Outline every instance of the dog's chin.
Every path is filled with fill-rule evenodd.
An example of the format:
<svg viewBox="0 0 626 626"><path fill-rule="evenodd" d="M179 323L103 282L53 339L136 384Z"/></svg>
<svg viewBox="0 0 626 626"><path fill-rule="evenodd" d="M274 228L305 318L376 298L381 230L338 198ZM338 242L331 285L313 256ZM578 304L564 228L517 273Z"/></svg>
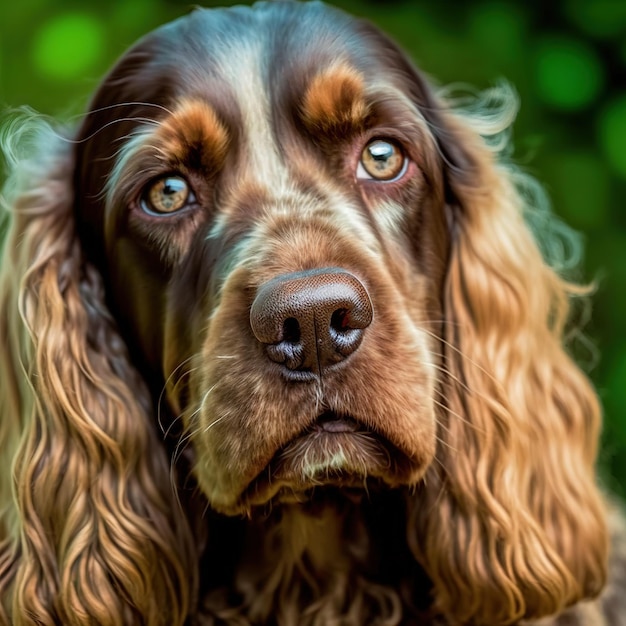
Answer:
<svg viewBox="0 0 626 626"><path fill-rule="evenodd" d="M423 471L416 463L383 436L367 428L350 416L340 416L329 412L321 415L312 426L278 450L269 463L249 485L242 497L243 508L249 511L254 507L286 503L310 503L324 497L326 493L340 493L345 497L357 499L373 490L393 488L416 483Z"/></svg>

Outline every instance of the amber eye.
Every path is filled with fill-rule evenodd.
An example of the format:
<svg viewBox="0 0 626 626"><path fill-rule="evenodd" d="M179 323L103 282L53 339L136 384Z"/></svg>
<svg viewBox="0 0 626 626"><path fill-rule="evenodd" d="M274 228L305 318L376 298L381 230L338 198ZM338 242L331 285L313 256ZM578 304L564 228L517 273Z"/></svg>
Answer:
<svg viewBox="0 0 626 626"><path fill-rule="evenodd" d="M145 190L141 200L142 207L147 213L164 214L170 214L186 207L191 202L195 200L188 184L184 178L177 176L166 176L151 183Z"/></svg>
<svg viewBox="0 0 626 626"><path fill-rule="evenodd" d="M390 141L382 139L376 139L369 142L362 151L360 161L357 170L357 178L364 179L374 179L382 181L389 181L398 178L404 171L407 164L407 160L400 148L394 143Z"/></svg>

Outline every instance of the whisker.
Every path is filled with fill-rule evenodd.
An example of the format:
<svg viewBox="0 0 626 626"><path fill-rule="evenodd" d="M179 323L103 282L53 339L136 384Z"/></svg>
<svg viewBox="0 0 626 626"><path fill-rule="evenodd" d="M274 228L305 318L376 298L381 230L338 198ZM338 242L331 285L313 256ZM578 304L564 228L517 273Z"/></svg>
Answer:
<svg viewBox="0 0 626 626"><path fill-rule="evenodd" d="M161 406L169 383L179 370L187 364L194 358L191 356L179 363L168 376L164 383L158 398L157 405L157 422L161 431L166 437L167 433L163 425L161 417ZM188 376L194 369L188 370L179 378L174 387L174 391L177 385L183 377ZM172 425L170 425L167 430L169 431Z"/></svg>
<svg viewBox="0 0 626 626"><path fill-rule="evenodd" d="M172 460L170 465L171 471L175 468L180 458L187 447L189 443L195 436L201 432L200 428L195 429L197 430L189 431L182 436L176 446L172 455Z"/></svg>
<svg viewBox="0 0 626 626"><path fill-rule="evenodd" d="M438 341L442 342L445 346L456 353L465 361L487 376L500 390L504 391L500 381L491 373L478 363L466 355L457 347L442 337L426 329L421 329L426 333Z"/></svg>
<svg viewBox="0 0 626 626"><path fill-rule="evenodd" d="M85 120L89 115L100 113L118 108L139 106L161 110L168 114L172 115L173 114L172 110L160 104L146 101L128 101L126 102L116 103L96 108L90 111L73 115L68 118L68 121Z"/></svg>
<svg viewBox="0 0 626 626"><path fill-rule="evenodd" d="M149 118L141 117L125 117L112 120L95 130L89 135L79 140L75 140L66 138L61 138L68 143L72 145L79 145L90 140L104 130L119 123L128 122L133 122L142 123L147 125L158 126L158 122Z"/></svg>
<svg viewBox="0 0 626 626"><path fill-rule="evenodd" d="M480 428L465 418L465 417L451 409L450 407L432 397L432 401L438 406L467 425L468 426L481 434L486 435L486 431Z"/></svg>
<svg viewBox="0 0 626 626"><path fill-rule="evenodd" d="M428 363L429 366L433 367L437 370L443 374L449 379L455 382L464 389L467 393L474 393L480 396L480 392L473 389L464 381L450 371L445 365L434 363Z"/></svg>
<svg viewBox="0 0 626 626"><path fill-rule="evenodd" d="M232 412L228 412L223 415L218 418L217 418L205 427L202 432L206 433L212 428L219 423L231 416L232 416Z"/></svg>

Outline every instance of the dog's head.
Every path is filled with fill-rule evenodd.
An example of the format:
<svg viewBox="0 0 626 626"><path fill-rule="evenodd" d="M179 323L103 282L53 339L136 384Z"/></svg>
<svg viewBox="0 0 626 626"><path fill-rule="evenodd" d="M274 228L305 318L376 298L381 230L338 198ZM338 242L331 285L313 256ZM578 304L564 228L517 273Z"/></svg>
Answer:
<svg viewBox="0 0 626 626"><path fill-rule="evenodd" d="M446 158L452 151L440 134L444 124L439 104L402 54L375 29L319 4L276 3L225 11L199 11L150 35L123 59L98 91L80 135L77 210L85 241L93 242L116 315L140 356L166 387L173 416L183 415L195 451L197 476L213 508L235 514L274 497L297 497L315 485L331 483L362 488L370 478L393 486L418 484L435 455L441 343L443 283L449 254L449 229L446 218Z"/></svg>

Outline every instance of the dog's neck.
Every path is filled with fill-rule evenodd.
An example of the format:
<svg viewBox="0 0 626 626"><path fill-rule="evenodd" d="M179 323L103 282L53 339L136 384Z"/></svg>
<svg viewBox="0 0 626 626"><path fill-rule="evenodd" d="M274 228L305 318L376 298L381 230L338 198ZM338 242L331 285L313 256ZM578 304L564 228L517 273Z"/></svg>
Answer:
<svg viewBox="0 0 626 626"><path fill-rule="evenodd" d="M332 504L312 510L308 505L290 504L283 505L268 518L250 521L243 558L239 575L249 562L261 581L281 570L283 579L290 579L297 576L318 581L318 586L322 581L329 582L332 578L349 574L350 570L356 568L362 571L367 568L373 556L369 531L363 518L344 506L340 508ZM262 562L265 567L258 568Z"/></svg>
<svg viewBox="0 0 626 626"><path fill-rule="evenodd" d="M415 580L415 569L419 569L407 551L404 534L404 520L392 519L390 511L401 511L398 494L388 494L379 501L334 496L312 503L302 504L294 503L277 505L270 514L255 516L244 523L239 522L238 537L239 553L229 564L228 580L222 580L207 595L205 605L213 615L217 615L228 624L243 616L252 623L311 624L334 623L357 624L370 623L375 618L389 624L400 623L406 613L406 598L411 597L413 606L416 595L415 589L405 589L403 581ZM428 581L424 576L424 588L417 591L419 595L428 596Z"/></svg>

